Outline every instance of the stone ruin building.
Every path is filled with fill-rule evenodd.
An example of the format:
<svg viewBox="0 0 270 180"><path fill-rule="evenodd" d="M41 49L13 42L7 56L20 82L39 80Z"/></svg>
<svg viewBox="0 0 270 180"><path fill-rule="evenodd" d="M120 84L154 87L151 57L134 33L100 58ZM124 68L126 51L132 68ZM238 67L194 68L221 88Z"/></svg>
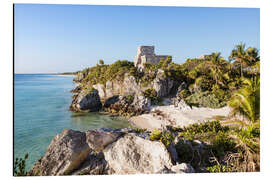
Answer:
<svg viewBox="0 0 270 180"><path fill-rule="evenodd" d="M144 64L147 62L155 64L157 64L159 63L161 59L165 59L169 56L167 55L156 55L154 51L155 46L139 46L137 50L137 55L134 60L134 66L141 70L144 69Z"/></svg>

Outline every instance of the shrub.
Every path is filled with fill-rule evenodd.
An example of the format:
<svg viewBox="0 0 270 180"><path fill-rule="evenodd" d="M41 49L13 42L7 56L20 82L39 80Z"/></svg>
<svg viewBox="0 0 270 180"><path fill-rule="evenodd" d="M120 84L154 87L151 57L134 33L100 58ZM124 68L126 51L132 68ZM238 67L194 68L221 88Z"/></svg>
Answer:
<svg viewBox="0 0 270 180"><path fill-rule="evenodd" d="M171 144L174 138L170 132L168 131L166 131L162 132L162 131L158 129L154 129L151 134L150 139L150 140L155 141L155 140L159 140L167 147Z"/></svg>
<svg viewBox="0 0 270 180"><path fill-rule="evenodd" d="M226 172L230 172L231 170L231 169L224 165L216 165L208 167L207 166L207 170L211 173L217 173Z"/></svg>
<svg viewBox="0 0 270 180"><path fill-rule="evenodd" d="M197 92L191 95L186 98L185 99L186 103L191 105L196 104L197 104L204 107L215 108L220 108L225 106L226 105L226 101L220 101L212 92L206 91L204 92Z"/></svg>
<svg viewBox="0 0 270 180"><path fill-rule="evenodd" d="M187 90L185 89L183 90L178 93L178 97L182 98L180 99L184 99L187 98L190 94L191 93Z"/></svg>
<svg viewBox="0 0 270 180"><path fill-rule="evenodd" d="M104 65L104 61L101 59L100 58L99 63L100 65Z"/></svg>
<svg viewBox="0 0 270 180"><path fill-rule="evenodd" d="M143 93L142 95L145 97L150 99L152 103L157 103L161 101L161 98L157 96L157 92L152 88L148 88L150 89L146 89Z"/></svg>
<svg viewBox="0 0 270 180"><path fill-rule="evenodd" d="M220 156L224 156L226 151L235 152L236 150L236 143L231 139L227 133L223 132L218 132L216 136L212 142L212 146L211 148L215 156L220 157Z"/></svg>
<svg viewBox="0 0 270 180"><path fill-rule="evenodd" d="M14 176L25 176L27 175L26 166L26 161L28 158L28 153L26 153L24 157L25 158L17 158L15 159L14 168Z"/></svg>
<svg viewBox="0 0 270 180"><path fill-rule="evenodd" d="M150 139L150 140L155 141L155 140L159 140L162 135L162 134L161 130L157 129L154 129L151 134Z"/></svg>

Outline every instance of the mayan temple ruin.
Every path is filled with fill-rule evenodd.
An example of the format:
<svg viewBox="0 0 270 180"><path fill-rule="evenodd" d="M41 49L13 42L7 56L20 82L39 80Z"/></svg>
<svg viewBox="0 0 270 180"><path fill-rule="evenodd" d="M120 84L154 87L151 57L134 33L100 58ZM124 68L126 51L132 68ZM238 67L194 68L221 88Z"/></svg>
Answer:
<svg viewBox="0 0 270 180"><path fill-rule="evenodd" d="M137 54L134 60L134 64L137 68L141 70L144 69L144 64L147 62L155 64L157 64L159 63L161 59L165 59L169 56L167 55L156 55L154 51L155 47L153 46L139 46L137 50Z"/></svg>

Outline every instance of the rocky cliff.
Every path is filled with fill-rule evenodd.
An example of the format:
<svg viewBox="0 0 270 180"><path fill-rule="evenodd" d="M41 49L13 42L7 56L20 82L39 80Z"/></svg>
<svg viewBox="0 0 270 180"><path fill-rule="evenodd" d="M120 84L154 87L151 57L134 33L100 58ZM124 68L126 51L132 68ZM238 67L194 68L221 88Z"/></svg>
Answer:
<svg viewBox="0 0 270 180"><path fill-rule="evenodd" d="M179 162L177 158L178 156L174 146L166 147L161 141L150 140L150 136L149 132L138 132L132 129L99 129L82 132L66 129L60 134L54 137L45 154L33 167L29 173L29 175L40 175L45 176L58 175L107 174L139 174L143 173L147 174L160 173L191 173L195 170L188 164Z"/></svg>
<svg viewBox="0 0 270 180"><path fill-rule="evenodd" d="M133 105L128 108L134 111L144 111L148 109L148 100L143 100L142 96L146 97L144 92L148 90L148 92L153 92L154 94L147 94L150 96L163 97L168 96L175 87L181 78L181 74L175 74L175 69L176 65L172 63L172 59L171 56L157 56L154 52L154 46L139 46L138 49L137 55L133 63L126 60L121 61L119 60L110 65L98 64L93 67L84 69L80 72L78 72L74 79L78 86L71 92L75 93L70 109L73 111L94 111L100 109L100 102L108 105L107 100L110 100L111 104L116 103L116 101L112 102L112 98L117 100L117 96L123 96L136 101L129 102L126 106ZM141 105L141 102L147 102L146 104ZM98 107L95 110L94 106ZM96 93L96 92L98 92L98 97ZM149 98L153 101L153 99Z"/></svg>
<svg viewBox="0 0 270 180"><path fill-rule="evenodd" d="M154 78L147 81L142 81L142 79L137 79L133 76L128 73L125 73L122 78L115 79L106 81L106 83L99 83L92 85L92 91L90 91L84 90L87 85L82 83L81 82L84 76L81 72L76 76L74 80L79 84L72 92L74 92L73 101L70 109L74 111L83 111L87 109L91 111L100 109L100 101L105 105L109 106L112 104L116 103L116 101L111 101L113 97L116 99L120 96L128 97L126 96L132 97L132 102L129 103L135 106L131 107L136 110L133 111L139 110L137 109L147 110L152 103L146 97L142 97L145 90L151 89L155 91L157 97L164 97L170 94L176 82L166 76L163 70L160 69L155 72L153 72ZM108 104L108 101L112 103ZM142 104L141 102L147 102ZM95 105L97 108L93 108ZM98 92L98 95L95 93Z"/></svg>

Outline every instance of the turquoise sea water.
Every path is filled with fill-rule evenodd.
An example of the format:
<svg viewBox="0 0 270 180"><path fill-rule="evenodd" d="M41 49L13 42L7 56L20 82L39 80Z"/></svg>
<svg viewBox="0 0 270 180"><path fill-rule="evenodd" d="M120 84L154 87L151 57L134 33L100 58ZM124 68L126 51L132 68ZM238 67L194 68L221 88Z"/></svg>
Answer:
<svg viewBox="0 0 270 180"><path fill-rule="evenodd" d="M106 128L119 128L128 127L129 125L128 120L117 118L117 119L97 113L73 113L68 110L70 104L72 100L72 93L69 91L76 86L75 85L72 80L73 76L58 76L46 74L15 74L14 81L15 84L14 89L14 157L24 157L24 153L29 153L29 158L27 162L27 169L29 170L32 166L45 152L53 137L67 128L84 131L90 129L105 127Z"/></svg>

